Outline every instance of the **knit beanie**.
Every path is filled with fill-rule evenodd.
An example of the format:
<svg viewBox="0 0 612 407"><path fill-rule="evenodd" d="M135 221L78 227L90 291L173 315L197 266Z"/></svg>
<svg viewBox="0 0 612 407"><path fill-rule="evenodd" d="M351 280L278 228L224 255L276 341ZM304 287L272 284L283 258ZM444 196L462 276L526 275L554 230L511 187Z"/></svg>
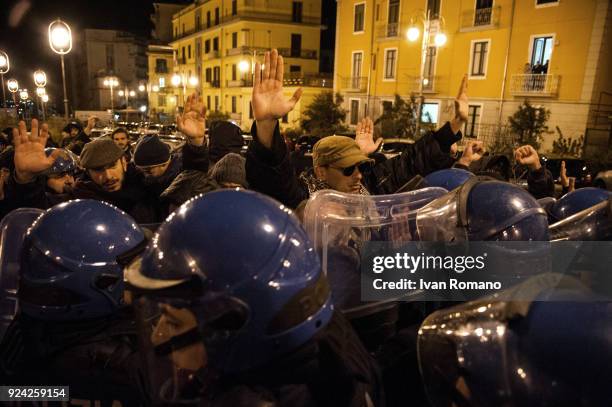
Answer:
<svg viewBox="0 0 612 407"><path fill-rule="evenodd" d="M170 146L159 139L159 136L144 136L137 144L134 152L133 159L135 165L143 167L164 164L170 159Z"/></svg>
<svg viewBox="0 0 612 407"><path fill-rule="evenodd" d="M238 154L234 153L228 153L215 164L211 170L211 176L218 184L227 183L231 183L238 184L244 187L247 187L245 164L246 160Z"/></svg>
<svg viewBox="0 0 612 407"><path fill-rule="evenodd" d="M239 153L244 145L244 140L242 136L240 128L231 122L223 121L219 121L217 122L213 122L209 130L209 158L213 163L219 161L224 156L229 153Z"/></svg>

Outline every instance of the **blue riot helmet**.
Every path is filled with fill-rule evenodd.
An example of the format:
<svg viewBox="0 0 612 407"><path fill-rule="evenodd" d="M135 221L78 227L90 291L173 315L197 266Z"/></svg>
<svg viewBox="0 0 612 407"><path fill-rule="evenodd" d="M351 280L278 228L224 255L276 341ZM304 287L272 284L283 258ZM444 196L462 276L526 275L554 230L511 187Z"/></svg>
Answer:
<svg viewBox="0 0 612 407"><path fill-rule="evenodd" d="M447 169L439 170L428 174L425 178L425 185L431 187L439 187L444 188L449 191L453 190L462 185L470 178L474 176L473 172L458 168L449 168Z"/></svg>
<svg viewBox="0 0 612 407"><path fill-rule="evenodd" d="M455 405L468 407L511 406L597 406L612 405L612 393L608 390L612 372L609 362L612 357L612 319L609 302L589 291L575 279L557 274L549 274L535 277L498 295L485 298L437 311L426 318L419 330L417 344L419 368L429 402L434 407Z"/></svg>
<svg viewBox="0 0 612 407"><path fill-rule="evenodd" d="M591 187L584 188L580 188L566 194L557 201L550 209L550 216L554 222L564 219L583 210L593 206L601 202L609 199L612 194L608 191L599 188Z"/></svg>
<svg viewBox="0 0 612 407"><path fill-rule="evenodd" d="M608 198L597 203L550 225L549 230L551 236L551 240L558 241L607 241L612 240L612 194L609 194Z"/></svg>
<svg viewBox="0 0 612 407"><path fill-rule="evenodd" d="M308 237L297 219L288 208L270 198L252 191L236 190L222 190L195 197L182 205L159 227L141 257L135 259L126 269L126 279L132 290L141 296L135 303L142 328L142 338L147 347L152 397L165 403L197 398L192 380L205 372L223 374L240 372L254 369L285 355L303 345L329 322L333 309L329 287L318 258Z"/></svg>
<svg viewBox="0 0 612 407"><path fill-rule="evenodd" d="M29 316L46 320L70 321L85 320L107 316L113 313L122 305L124 288L122 267L117 263L116 257L144 243L144 233L130 216L108 203L94 200L73 200L54 206L42 214L32 225L25 238L21 262L21 276L18 296L20 310Z"/></svg>
<svg viewBox="0 0 612 407"><path fill-rule="evenodd" d="M53 164L49 169L45 170L43 174L47 176L57 175L65 173L69 173L72 174L76 172L78 168L78 157L72 152L66 149L46 148L45 153L48 157L56 150L60 150L61 152L55 160Z"/></svg>
<svg viewBox="0 0 612 407"><path fill-rule="evenodd" d="M449 242L454 241L549 241L547 214L533 196L519 186L485 177L475 176L468 179L462 186L435 200L417 212L416 223L420 240Z"/></svg>

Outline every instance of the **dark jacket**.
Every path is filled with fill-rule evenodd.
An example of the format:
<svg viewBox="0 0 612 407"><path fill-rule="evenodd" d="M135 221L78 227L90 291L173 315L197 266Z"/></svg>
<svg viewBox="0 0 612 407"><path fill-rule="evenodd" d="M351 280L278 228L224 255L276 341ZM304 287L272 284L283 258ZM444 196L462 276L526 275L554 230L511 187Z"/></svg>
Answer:
<svg viewBox="0 0 612 407"><path fill-rule="evenodd" d="M179 206L188 200L198 195L216 190L221 188L221 186L205 172L194 170L187 170L180 173L173 181L170 185L161 195L161 201L175 206Z"/></svg>
<svg viewBox="0 0 612 407"><path fill-rule="evenodd" d="M450 155L450 146L461 138L461 133L453 134L448 122L442 128L426 135L414 144L410 146L401 154L391 159L379 162L368 172L363 174L362 183L370 194L393 194L416 175L424 176L434 171L451 167L455 161ZM286 145L280 133L278 123L275 129L272 148L268 149L259 142L255 122L251 130L253 139L248 148L246 164L247 180L252 189L270 196L292 208L296 208L303 200L308 199L309 195L307 186L294 175Z"/></svg>
<svg viewBox="0 0 612 407"><path fill-rule="evenodd" d="M60 147L67 149L71 151L77 155L81 155L80 154L85 144L89 143L91 140L82 130L73 138L66 138L60 141Z"/></svg>
<svg viewBox="0 0 612 407"><path fill-rule="evenodd" d="M263 405L279 407L365 407L369 405L380 407L386 406L381 373L377 364L364 347L346 318L336 311L328 325L311 341L290 355L268 365L243 374L223 378L216 389L213 401L206 405L221 407L242 407Z"/></svg>

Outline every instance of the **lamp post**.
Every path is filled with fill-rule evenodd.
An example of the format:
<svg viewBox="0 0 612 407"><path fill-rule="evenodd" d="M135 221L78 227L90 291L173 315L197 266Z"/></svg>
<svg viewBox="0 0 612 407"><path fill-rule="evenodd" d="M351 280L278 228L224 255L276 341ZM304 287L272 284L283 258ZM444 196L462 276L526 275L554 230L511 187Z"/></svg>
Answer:
<svg viewBox="0 0 612 407"><path fill-rule="evenodd" d="M44 87L37 87L36 89L36 93L38 97L38 105L40 110L42 111L43 121L45 120L45 116L44 111L42 107L42 97L46 95L46 91Z"/></svg>
<svg viewBox="0 0 612 407"><path fill-rule="evenodd" d="M2 86L2 107L5 107L6 101L5 91L4 78L4 74L8 73L10 69L10 63L8 55L4 51L0 51L0 74Z"/></svg>
<svg viewBox="0 0 612 407"><path fill-rule="evenodd" d="M20 99L25 105L23 116L23 119L26 119L26 115L27 101L29 97L29 94L27 89L21 89L19 92Z"/></svg>
<svg viewBox="0 0 612 407"><path fill-rule="evenodd" d="M46 104L49 100L49 96L45 93L41 98L42 105L42 109L43 121L45 121L46 115Z"/></svg>
<svg viewBox="0 0 612 407"><path fill-rule="evenodd" d="M431 24L430 11L428 10L420 15L420 19L422 19L423 29L423 33L421 43L421 56L419 76L419 91L415 137L420 135L421 120L423 104L423 86L426 79L429 85L429 78L424 78L425 63L428 55L431 31ZM421 33L416 23L415 19L412 19L410 26L406 33L407 39L411 42L417 41ZM447 39L446 34L440 31L441 32L436 33L434 40L435 47L440 47L444 45Z"/></svg>
<svg viewBox="0 0 612 407"><path fill-rule="evenodd" d="M103 85L109 87L110 91L110 95L111 113L112 116L111 121L114 122L114 102L113 89L119 85L119 80L115 77L108 77L103 81Z"/></svg>
<svg viewBox="0 0 612 407"><path fill-rule="evenodd" d="M12 95L15 108L17 108L17 105L16 94L19 89L18 86L18 81L12 78L8 80L7 85L8 88Z"/></svg>
<svg viewBox="0 0 612 407"><path fill-rule="evenodd" d="M68 102L66 86L65 70L64 55L69 53L72 48L72 38L70 26L59 19L58 19L50 23L48 30L49 41L51 49L56 53L60 55L61 61L64 100L65 120L68 120Z"/></svg>
<svg viewBox="0 0 612 407"><path fill-rule="evenodd" d="M33 75L35 86L36 84L36 93L38 97L37 104L37 108L40 114L41 106L41 100L42 95L46 93L44 87L46 85L47 81L46 75L44 71L40 70L36 70Z"/></svg>

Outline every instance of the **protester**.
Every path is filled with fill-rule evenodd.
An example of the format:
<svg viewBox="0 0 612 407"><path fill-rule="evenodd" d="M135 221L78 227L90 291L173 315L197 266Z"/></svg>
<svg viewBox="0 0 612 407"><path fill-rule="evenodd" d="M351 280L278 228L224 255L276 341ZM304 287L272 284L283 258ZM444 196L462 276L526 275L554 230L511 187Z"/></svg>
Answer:
<svg viewBox="0 0 612 407"><path fill-rule="evenodd" d="M84 145L90 142L91 140L80 123L76 121L72 121L66 125L62 131L62 139L59 144L59 147L69 150L78 155L82 152ZM90 131L96 121L93 119L88 121L88 125L87 130ZM92 122L90 128L90 121Z"/></svg>
<svg viewBox="0 0 612 407"><path fill-rule="evenodd" d="M467 77L463 78L455 105L455 117L436 132L429 133L398 156L372 166L373 161L367 156L376 150L381 142L373 142L373 131L358 131L355 140L341 136L326 137L317 143L313 151L314 170L298 178L293 175L288 150L279 132L278 119L292 110L302 93L299 88L290 99L284 100L282 83L284 70L283 59L275 49L270 54L266 52L263 71L260 64L256 63L252 102L255 120L251 132L253 136L247 155L247 180L253 189L269 195L290 207L295 208L312 193L318 190L330 188L345 192L368 194L385 194L394 193L416 175L425 175L436 170L451 167L455 161L450 154L452 145L461 138L460 130L467 119L468 102L467 95ZM480 157L482 147L480 142L468 142L461 160L466 166Z"/></svg>
<svg viewBox="0 0 612 407"><path fill-rule="evenodd" d="M228 121L214 121L210 127L209 132L209 153L211 163L215 163L229 153L235 153L239 154L244 146L244 142L241 129L233 123Z"/></svg>
<svg viewBox="0 0 612 407"><path fill-rule="evenodd" d="M120 127L116 129L111 133L111 138L119 148L120 147L124 152L127 163L131 161L133 153L133 149L130 143L128 133L125 128Z"/></svg>

